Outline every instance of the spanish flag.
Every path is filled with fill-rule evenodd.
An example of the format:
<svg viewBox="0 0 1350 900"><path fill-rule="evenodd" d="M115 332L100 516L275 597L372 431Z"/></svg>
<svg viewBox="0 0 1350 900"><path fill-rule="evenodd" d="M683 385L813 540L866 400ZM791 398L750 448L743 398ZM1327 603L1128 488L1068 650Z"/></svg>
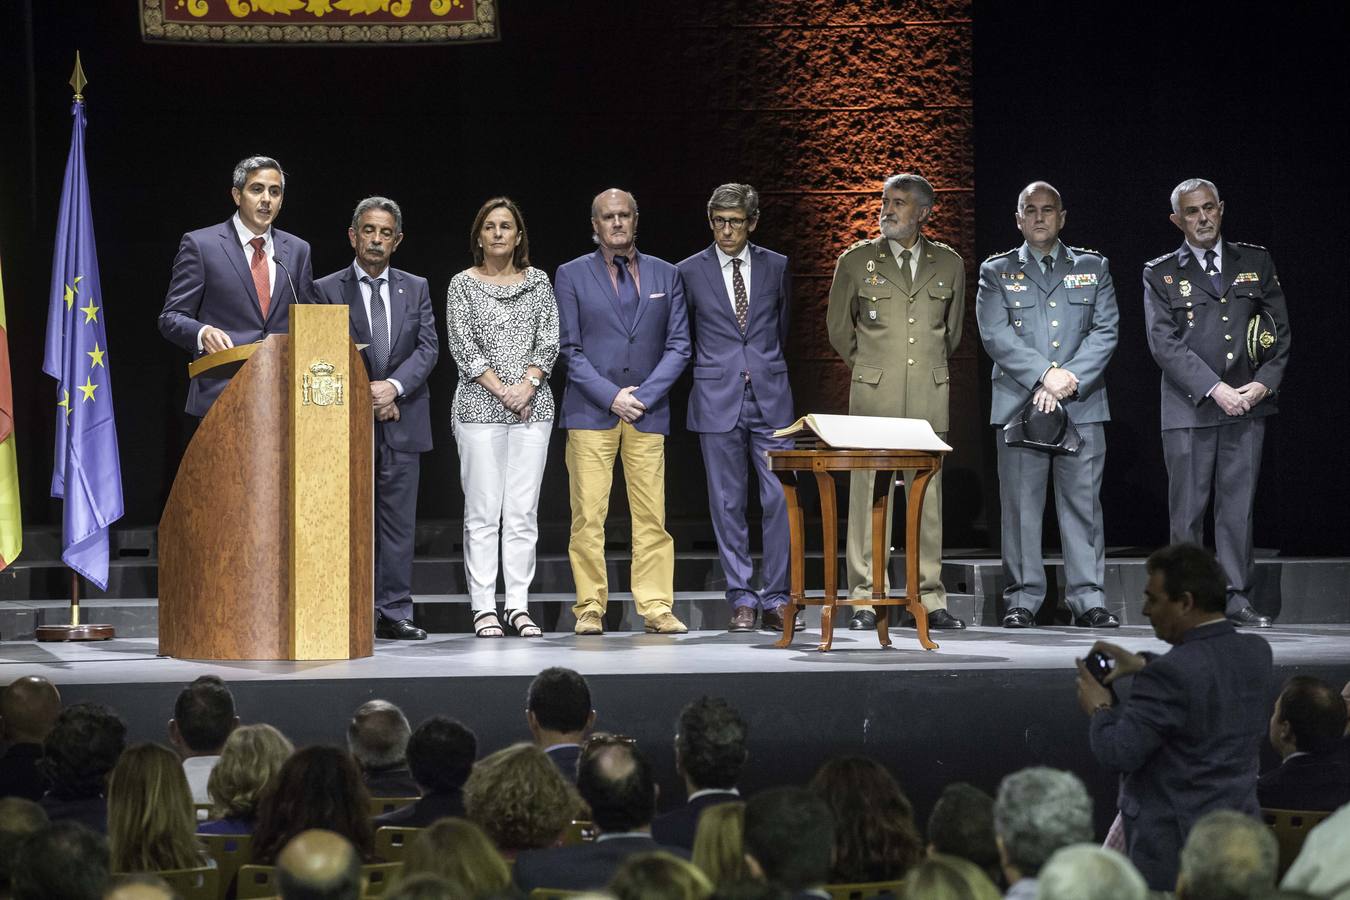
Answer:
<svg viewBox="0 0 1350 900"><path fill-rule="evenodd" d="M22 545L22 531L19 483L14 431L13 395L2 279L0 281L0 569L7 567L19 555Z"/></svg>

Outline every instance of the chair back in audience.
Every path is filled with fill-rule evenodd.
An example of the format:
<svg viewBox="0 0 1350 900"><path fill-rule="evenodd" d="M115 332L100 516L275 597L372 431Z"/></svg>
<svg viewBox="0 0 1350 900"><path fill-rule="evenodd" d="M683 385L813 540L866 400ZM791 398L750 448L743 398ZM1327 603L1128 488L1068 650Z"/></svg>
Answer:
<svg viewBox="0 0 1350 900"><path fill-rule="evenodd" d="M239 868L237 900L257 900L279 896L276 867L247 864ZM402 868L402 862L387 862L362 865L362 898L379 897L386 893L395 878Z"/></svg>
<svg viewBox="0 0 1350 900"><path fill-rule="evenodd" d="M362 898L368 898L379 897L386 893L402 869L402 862L385 862L381 863L367 864L362 866L362 877L363 883Z"/></svg>
<svg viewBox="0 0 1350 900"><path fill-rule="evenodd" d="M221 900L219 871L211 865L191 868L170 870L162 870L152 873L162 878L184 900Z"/></svg>
<svg viewBox="0 0 1350 900"><path fill-rule="evenodd" d="M234 895L231 891L240 868L251 862L251 835L226 835L200 834L196 836L204 846L208 855L215 861L219 875L220 891L218 897L223 898Z"/></svg>
<svg viewBox="0 0 1350 900"><path fill-rule="evenodd" d="M844 884L828 884L823 888L829 893L832 900L867 900L867 898L890 897L899 897L903 886L903 880Z"/></svg>
<svg viewBox="0 0 1350 900"><path fill-rule="evenodd" d="M528 900L566 900L570 898L595 895L596 891L576 891L560 889L554 889L541 887L531 890L528 896Z"/></svg>
<svg viewBox="0 0 1350 900"><path fill-rule="evenodd" d="M415 796L410 797L370 797L370 813L373 818L413 804L421 798Z"/></svg>
<svg viewBox="0 0 1350 900"><path fill-rule="evenodd" d="M376 856L386 862L402 862L406 851L406 846L424 829L411 827L391 826L382 826L376 830L374 840L374 852Z"/></svg>
<svg viewBox="0 0 1350 900"><path fill-rule="evenodd" d="M1332 814L1328 811L1309 811L1274 809L1262 809L1262 815L1264 820L1271 828L1276 838L1279 849L1279 879L1283 876L1298 855L1309 831Z"/></svg>
<svg viewBox="0 0 1350 900"><path fill-rule="evenodd" d="M589 820L572 820L562 834L561 842L562 846L570 846L595 840L597 832L593 822Z"/></svg>

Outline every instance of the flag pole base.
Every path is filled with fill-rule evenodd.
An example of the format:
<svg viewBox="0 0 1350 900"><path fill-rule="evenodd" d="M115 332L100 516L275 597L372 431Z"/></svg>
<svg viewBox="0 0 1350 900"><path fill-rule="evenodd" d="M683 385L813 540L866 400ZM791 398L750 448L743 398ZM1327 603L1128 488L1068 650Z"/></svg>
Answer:
<svg viewBox="0 0 1350 900"><path fill-rule="evenodd" d="M41 642L65 642L109 640L115 637L115 630L113 626L104 624L84 624L80 625L48 625L38 626L35 631L36 641Z"/></svg>

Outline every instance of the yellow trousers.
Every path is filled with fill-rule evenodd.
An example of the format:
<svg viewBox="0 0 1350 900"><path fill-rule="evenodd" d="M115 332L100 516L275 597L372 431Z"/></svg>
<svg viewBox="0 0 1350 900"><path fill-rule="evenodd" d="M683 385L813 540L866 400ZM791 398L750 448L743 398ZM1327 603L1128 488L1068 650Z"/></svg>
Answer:
<svg viewBox="0 0 1350 900"><path fill-rule="evenodd" d="M575 614L578 618L587 611L604 613L608 597L604 526L608 511L616 455L622 460L632 521L631 585L637 613L646 620L671 610L673 594L674 541L665 528L664 435L645 433L622 421L608 430L568 430L565 458L569 475L572 518L569 545L569 556L576 589Z"/></svg>

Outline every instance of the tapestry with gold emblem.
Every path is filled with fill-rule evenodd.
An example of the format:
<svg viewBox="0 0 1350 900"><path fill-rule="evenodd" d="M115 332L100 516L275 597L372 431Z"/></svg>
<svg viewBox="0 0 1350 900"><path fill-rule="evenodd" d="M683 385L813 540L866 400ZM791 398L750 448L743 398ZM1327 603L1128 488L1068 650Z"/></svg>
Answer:
<svg viewBox="0 0 1350 900"><path fill-rule="evenodd" d="M141 31L144 41L207 44L237 44L418 45L492 41L499 40L497 0L140 0Z"/></svg>

